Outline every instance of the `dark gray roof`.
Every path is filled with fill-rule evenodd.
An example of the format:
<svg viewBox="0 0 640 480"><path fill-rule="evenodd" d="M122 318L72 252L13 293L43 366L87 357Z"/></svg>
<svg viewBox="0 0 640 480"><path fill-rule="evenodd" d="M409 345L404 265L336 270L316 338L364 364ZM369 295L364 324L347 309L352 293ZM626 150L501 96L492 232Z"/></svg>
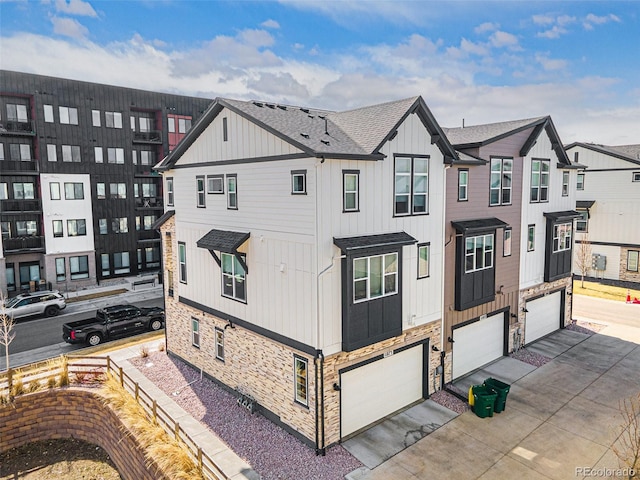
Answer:
<svg viewBox="0 0 640 480"><path fill-rule="evenodd" d="M413 237L405 232L396 232L394 233L381 234L362 236L350 237L334 238L334 244L340 248L344 252L352 252L361 249L367 249L385 246L399 246L417 243L417 240Z"/></svg>
<svg viewBox="0 0 640 480"><path fill-rule="evenodd" d="M196 243L199 248L204 248L208 250L219 251L227 253L236 253L237 249L250 237L250 233L228 231L212 229Z"/></svg>
<svg viewBox="0 0 640 480"><path fill-rule="evenodd" d="M535 126L548 117L534 117L533 118L503 122L453 128L442 128L449 140L454 146L491 143L507 135L510 135L518 131Z"/></svg>
<svg viewBox="0 0 640 480"><path fill-rule="evenodd" d="M506 222L494 217L489 218L473 219L469 220L453 221L450 223L458 232L466 234L471 233L485 231L510 226Z"/></svg>
<svg viewBox="0 0 640 480"><path fill-rule="evenodd" d="M591 150L605 154L627 161L636 165L640 165L640 144L613 146L579 142L575 142L564 147L567 150L576 146L580 146Z"/></svg>
<svg viewBox="0 0 640 480"><path fill-rule="evenodd" d="M584 209L588 209L592 207L595 203L595 200L577 200L576 203L576 208Z"/></svg>
<svg viewBox="0 0 640 480"><path fill-rule="evenodd" d="M550 212L544 213L544 217L550 218L555 221L567 221L581 216L579 212L572 210L568 211Z"/></svg>
<svg viewBox="0 0 640 480"><path fill-rule="evenodd" d="M151 228L154 230L159 230L164 223L175 214L175 210L170 210L166 212L153 223Z"/></svg>

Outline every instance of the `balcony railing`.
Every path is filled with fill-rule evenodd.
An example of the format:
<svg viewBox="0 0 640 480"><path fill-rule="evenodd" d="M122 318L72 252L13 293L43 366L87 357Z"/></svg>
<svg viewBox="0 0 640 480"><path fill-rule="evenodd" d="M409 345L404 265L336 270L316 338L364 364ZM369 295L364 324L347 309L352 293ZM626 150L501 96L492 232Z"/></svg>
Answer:
<svg viewBox="0 0 640 480"><path fill-rule="evenodd" d="M25 122L11 121L7 121L0 123L0 135L7 136L34 136L36 135L34 122L32 121Z"/></svg>
<svg viewBox="0 0 640 480"><path fill-rule="evenodd" d="M141 198L135 198L135 204L136 208L160 209L163 208L163 199L160 197L145 197Z"/></svg>
<svg viewBox="0 0 640 480"><path fill-rule="evenodd" d="M44 250L44 236L25 236L27 237L7 238L2 239L4 253L12 253L20 251L29 251Z"/></svg>
<svg viewBox="0 0 640 480"><path fill-rule="evenodd" d="M36 173L39 171L38 164L35 160L25 161L17 161L3 160L0 164L0 172L5 173L10 172L14 173L23 172L32 172Z"/></svg>
<svg viewBox="0 0 640 480"><path fill-rule="evenodd" d="M145 132L133 132L133 143L154 144L162 144L162 137L161 132L156 130Z"/></svg>
<svg viewBox="0 0 640 480"><path fill-rule="evenodd" d="M37 212L41 211L40 200L2 200L0 203L0 210L2 213L13 212L11 213L32 212Z"/></svg>

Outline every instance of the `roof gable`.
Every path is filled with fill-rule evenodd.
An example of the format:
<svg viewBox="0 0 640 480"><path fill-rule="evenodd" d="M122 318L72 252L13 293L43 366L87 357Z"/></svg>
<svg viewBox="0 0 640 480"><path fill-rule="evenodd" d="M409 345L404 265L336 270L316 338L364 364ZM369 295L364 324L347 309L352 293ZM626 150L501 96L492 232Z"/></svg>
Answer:
<svg viewBox="0 0 640 480"><path fill-rule="evenodd" d="M635 165L640 165L640 144L625 145L617 146L611 146L579 142L575 142L564 147L568 150L578 146L606 155L628 162Z"/></svg>

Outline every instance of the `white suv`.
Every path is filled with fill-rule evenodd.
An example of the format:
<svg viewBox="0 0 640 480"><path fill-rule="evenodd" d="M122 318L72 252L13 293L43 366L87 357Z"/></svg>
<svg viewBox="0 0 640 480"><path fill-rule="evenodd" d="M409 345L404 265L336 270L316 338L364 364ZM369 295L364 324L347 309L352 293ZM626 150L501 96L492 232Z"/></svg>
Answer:
<svg viewBox="0 0 640 480"><path fill-rule="evenodd" d="M64 297L57 291L41 291L39 292L21 294L6 301L4 306L0 307L0 314L4 314L16 319L34 315L44 315L48 317L57 315L59 311L66 308L66 302Z"/></svg>

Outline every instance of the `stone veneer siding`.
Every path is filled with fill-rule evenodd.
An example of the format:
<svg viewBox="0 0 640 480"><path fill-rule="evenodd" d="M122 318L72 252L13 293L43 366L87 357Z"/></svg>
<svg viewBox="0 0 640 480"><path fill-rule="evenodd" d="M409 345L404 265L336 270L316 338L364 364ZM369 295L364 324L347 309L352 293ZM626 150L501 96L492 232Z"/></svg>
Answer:
<svg viewBox="0 0 640 480"><path fill-rule="evenodd" d="M632 250L636 251L640 251L640 247L630 248L626 248L622 247L620 251L619 277L621 281L627 281L640 283L640 267L638 272L635 272L627 270L627 263L628 251Z"/></svg>
<svg viewBox="0 0 640 480"><path fill-rule="evenodd" d="M160 472L155 464L147 461L136 439L127 431L113 410L105 405L98 391L68 388L22 395L15 398L14 404L0 407L0 451L6 451L36 441L53 439L76 438L100 446L106 451L124 480L169 480Z"/></svg>

